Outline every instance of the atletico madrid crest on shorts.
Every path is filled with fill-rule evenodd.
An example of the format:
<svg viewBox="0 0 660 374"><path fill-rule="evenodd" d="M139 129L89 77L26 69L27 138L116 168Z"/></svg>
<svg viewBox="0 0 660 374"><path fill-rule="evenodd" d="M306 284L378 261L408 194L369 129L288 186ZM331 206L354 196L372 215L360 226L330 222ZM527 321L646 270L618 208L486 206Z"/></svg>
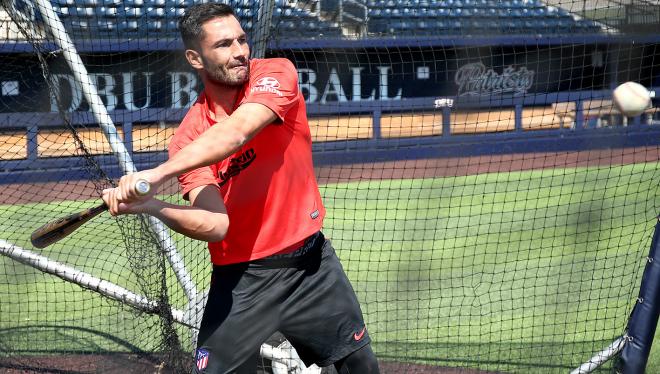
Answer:
<svg viewBox="0 0 660 374"><path fill-rule="evenodd" d="M207 350L201 348L197 350L196 359L196 366L199 371L204 370L207 366L208 365L209 353Z"/></svg>

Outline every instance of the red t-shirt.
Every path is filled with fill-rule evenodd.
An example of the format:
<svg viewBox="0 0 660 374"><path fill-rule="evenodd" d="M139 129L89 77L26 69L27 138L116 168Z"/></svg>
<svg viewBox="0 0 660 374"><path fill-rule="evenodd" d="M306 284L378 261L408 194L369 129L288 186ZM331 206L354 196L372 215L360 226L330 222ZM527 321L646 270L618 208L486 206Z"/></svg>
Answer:
<svg viewBox="0 0 660 374"><path fill-rule="evenodd" d="M297 71L289 60L281 58L267 59L251 59L250 64L250 77L238 97L236 108L244 103L260 103L271 109L279 118L277 122L267 125L235 154L217 164L193 170L178 177L184 197L193 189L200 186L214 184L219 186L229 217L229 229L223 241L208 243L213 264L221 265L247 261L261 258L277 253L288 251L307 237L320 230L325 214L313 168L311 146L311 136L307 119L304 99L298 87ZM221 126L222 122L216 123L210 115L206 96L203 92L184 118L171 141L169 148L170 157L213 125Z"/></svg>

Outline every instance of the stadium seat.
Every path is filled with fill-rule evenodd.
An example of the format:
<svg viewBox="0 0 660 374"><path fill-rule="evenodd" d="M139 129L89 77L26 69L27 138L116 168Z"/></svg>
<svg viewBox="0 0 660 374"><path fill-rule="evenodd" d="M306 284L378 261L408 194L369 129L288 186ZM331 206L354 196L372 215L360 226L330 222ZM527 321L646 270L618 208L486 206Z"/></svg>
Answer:
<svg viewBox="0 0 660 374"><path fill-rule="evenodd" d="M82 17L94 17L96 14L96 9L91 7L69 7L68 12L69 16Z"/></svg>
<svg viewBox="0 0 660 374"><path fill-rule="evenodd" d="M168 20L167 21L165 27L168 32L173 33L178 32L178 22L175 20L170 19Z"/></svg>
<svg viewBox="0 0 660 374"><path fill-rule="evenodd" d="M138 22L135 20L128 20L124 21L121 21L118 25L118 30L122 32L128 32L137 31L139 26Z"/></svg>
<svg viewBox="0 0 660 374"><path fill-rule="evenodd" d="M520 24L513 19L508 19L510 20L507 20L502 23L503 28L503 32L504 31L508 33L517 33L518 29L520 28Z"/></svg>
<svg viewBox="0 0 660 374"><path fill-rule="evenodd" d="M173 7L186 8L193 4L193 0L166 0L166 6L169 7Z"/></svg>
<svg viewBox="0 0 660 374"><path fill-rule="evenodd" d="M141 7L128 7L128 6L123 8L123 10L122 15L123 15L128 18L141 18L143 14L143 11Z"/></svg>
<svg viewBox="0 0 660 374"><path fill-rule="evenodd" d="M536 26L537 32L542 33L551 33L553 32L553 28L551 23L549 23L547 19L537 19L536 22Z"/></svg>
<svg viewBox="0 0 660 374"><path fill-rule="evenodd" d="M501 23L496 20L491 18L492 19L486 19L481 22L485 25L486 26L484 26L488 32L501 32Z"/></svg>
<svg viewBox="0 0 660 374"><path fill-rule="evenodd" d="M518 18L522 17L522 13L520 9L510 8L507 9L507 14L509 17Z"/></svg>
<svg viewBox="0 0 660 374"><path fill-rule="evenodd" d="M185 8L175 8L173 13L171 12L170 11L170 15L172 15L176 18L178 18L184 15L185 13Z"/></svg>
<svg viewBox="0 0 660 374"><path fill-rule="evenodd" d="M457 10L461 10L460 16L465 18L466 17L470 17L474 16L474 10L471 8L463 8Z"/></svg>
<svg viewBox="0 0 660 374"><path fill-rule="evenodd" d="M165 25L163 21L159 20L149 20L147 23L147 29L150 33L155 31L159 32L165 30Z"/></svg>
<svg viewBox="0 0 660 374"><path fill-rule="evenodd" d="M307 27L315 32L318 32L322 28L318 21L312 19L308 21L307 22Z"/></svg>
<svg viewBox="0 0 660 374"><path fill-rule="evenodd" d="M280 29L286 31L292 31L296 30L296 25L294 22L285 20L280 23Z"/></svg>
<svg viewBox="0 0 660 374"><path fill-rule="evenodd" d="M483 8L485 11L485 16L490 17L494 17L498 16L498 9L491 7L487 7L489 8Z"/></svg>
<svg viewBox="0 0 660 374"><path fill-rule="evenodd" d="M531 14L535 17L543 18L544 17L548 14L548 12L547 8L543 7L535 7L530 10Z"/></svg>
<svg viewBox="0 0 660 374"><path fill-rule="evenodd" d="M166 16L166 11L164 8L160 7L148 7L146 11L146 13L147 17L152 18L162 18Z"/></svg>
<svg viewBox="0 0 660 374"><path fill-rule="evenodd" d="M382 13L382 9L378 8L369 8L368 12L368 16L371 18L377 17L381 17Z"/></svg>
<svg viewBox="0 0 660 374"><path fill-rule="evenodd" d="M115 32L117 23L113 20L99 20L97 23L97 27L102 33L106 33Z"/></svg>
<svg viewBox="0 0 660 374"><path fill-rule="evenodd" d="M536 32L534 31L539 32L541 28L541 25L534 19L528 18L526 18L522 20L523 24L523 28L525 32L531 33Z"/></svg>
<svg viewBox="0 0 660 374"><path fill-rule="evenodd" d="M71 26L77 29L81 30L85 30L85 31L90 28L90 24L89 21L85 20L75 19L70 21L71 25Z"/></svg>
<svg viewBox="0 0 660 374"><path fill-rule="evenodd" d="M390 33L410 35L433 35L437 32L459 34L465 32L487 34L492 33L551 33L562 34L574 32L599 32L599 26L591 21L575 19L567 10L545 4L538 0L366 0L368 16L367 32L384 36ZM108 19L115 23L117 19L127 22L114 28L124 30L134 30L139 23L145 25L145 30L174 33L176 29L176 19L182 16L188 6L209 0L51 0L58 15L70 21L66 26L75 28L79 25L86 30L92 27L101 30L110 30L104 21ZM279 29L296 32L308 36L342 36L339 26L322 20L315 12L295 6L292 0L276 0L272 23ZM250 0L229 0L242 24L252 26L251 22L255 16L255 3ZM463 32L456 27L467 27ZM174 20L174 24L169 23L170 18Z"/></svg>
<svg viewBox="0 0 660 374"><path fill-rule="evenodd" d="M444 18L451 16L449 8L436 8L435 11L437 17Z"/></svg>
<svg viewBox="0 0 660 374"><path fill-rule="evenodd" d="M525 5L524 0L508 0L510 4L509 6L512 8L525 8Z"/></svg>
<svg viewBox="0 0 660 374"><path fill-rule="evenodd" d="M58 6L54 6L54 11L61 17L68 17L69 15L69 8L65 6L60 7Z"/></svg>
<svg viewBox="0 0 660 374"><path fill-rule="evenodd" d="M98 14L104 17L109 18L114 18L116 17L118 12L116 7L100 7L98 11Z"/></svg>
<svg viewBox="0 0 660 374"><path fill-rule="evenodd" d="M255 15L255 13L253 9L249 8L242 8L242 16L246 18L253 18Z"/></svg>
<svg viewBox="0 0 660 374"><path fill-rule="evenodd" d="M253 22L251 21L242 21L241 24L244 30L248 32L252 30L253 28Z"/></svg>
<svg viewBox="0 0 660 374"><path fill-rule="evenodd" d="M463 9L459 8L450 8L449 11L448 16L453 17L462 17L463 15Z"/></svg>

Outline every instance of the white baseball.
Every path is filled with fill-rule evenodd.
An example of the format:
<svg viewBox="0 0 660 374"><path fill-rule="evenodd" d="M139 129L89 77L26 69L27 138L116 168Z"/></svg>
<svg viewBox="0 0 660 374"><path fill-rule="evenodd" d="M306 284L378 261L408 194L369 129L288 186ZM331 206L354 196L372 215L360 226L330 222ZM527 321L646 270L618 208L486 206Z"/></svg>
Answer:
<svg viewBox="0 0 660 374"><path fill-rule="evenodd" d="M619 111L626 116L631 117L638 116L651 106L651 97L649 92L645 87L638 83L634 82L627 82L618 86L613 92L612 98L614 104Z"/></svg>

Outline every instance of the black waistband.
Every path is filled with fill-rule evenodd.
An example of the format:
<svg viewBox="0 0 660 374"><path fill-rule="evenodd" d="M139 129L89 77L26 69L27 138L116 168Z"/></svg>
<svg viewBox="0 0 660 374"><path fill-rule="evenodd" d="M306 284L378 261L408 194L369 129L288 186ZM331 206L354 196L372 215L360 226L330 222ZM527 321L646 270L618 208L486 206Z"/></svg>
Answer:
<svg viewBox="0 0 660 374"><path fill-rule="evenodd" d="M277 254L247 262L243 262L224 265L213 265L214 270L226 269L224 270L235 269L258 268L269 268L298 267L304 265L311 259L320 258L321 250L325 241L324 235L320 231L307 238L299 248L292 252L283 254Z"/></svg>
<svg viewBox="0 0 660 374"><path fill-rule="evenodd" d="M248 265L258 267L294 267L304 263L309 259L314 258L313 254L319 254L325 240L324 236L320 231L308 237L300 247L294 251L289 253L272 255L261 259L250 261Z"/></svg>
<svg viewBox="0 0 660 374"><path fill-rule="evenodd" d="M255 261L272 260L282 260L296 258L305 256L317 248L321 244L326 240L322 233L318 231L307 238L299 248L292 252L272 255Z"/></svg>

